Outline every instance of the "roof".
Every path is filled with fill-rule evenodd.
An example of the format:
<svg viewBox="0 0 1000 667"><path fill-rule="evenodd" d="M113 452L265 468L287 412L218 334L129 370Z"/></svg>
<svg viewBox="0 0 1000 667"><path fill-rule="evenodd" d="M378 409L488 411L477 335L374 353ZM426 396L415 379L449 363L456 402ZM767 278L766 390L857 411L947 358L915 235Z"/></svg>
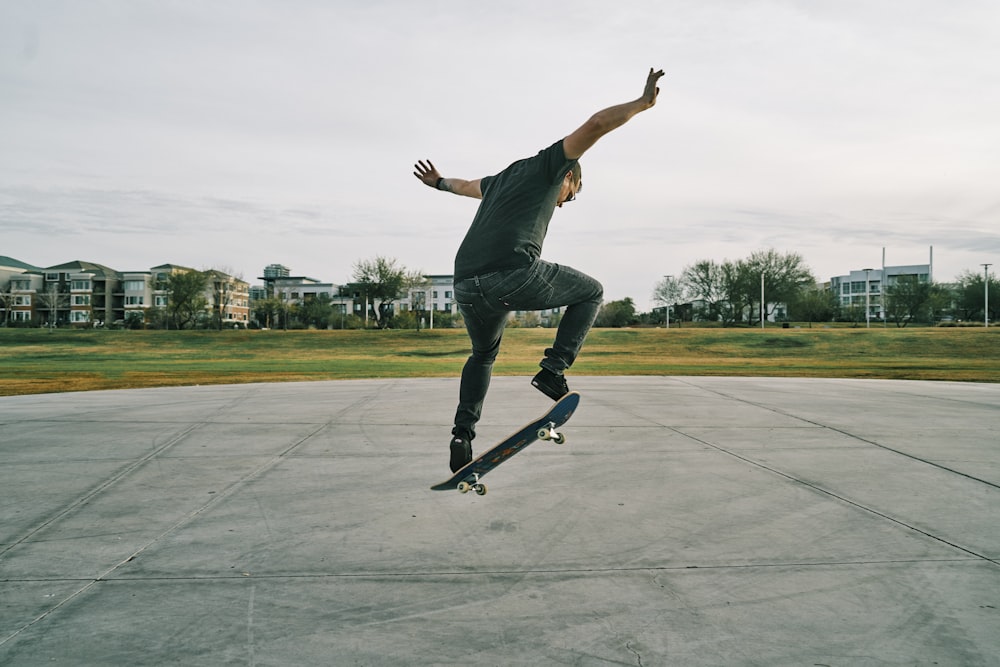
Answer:
<svg viewBox="0 0 1000 667"><path fill-rule="evenodd" d="M40 268L7 256L0 256L0 267L7 268L19 269L27 271L31 270L34 271L40 271Z"/></svg>
<svg viewBox="0 0 1000 667"><path fill-rule="evenodd" d="M167 263L162 265L156 266L151 268L151 271L165 270L169 270L171 271L176 270L185 271L189 271L194 270L189 267Z"/></svg>
<svg viewBox="0 0 1000 667"><path fill-rule="evenodd" d="M106 266L96 263L78 260L75 260L67 263L44 268L45 271L68 271L87 272L99 274L106 276L112 276L117 275L117 271Z"/></svg>

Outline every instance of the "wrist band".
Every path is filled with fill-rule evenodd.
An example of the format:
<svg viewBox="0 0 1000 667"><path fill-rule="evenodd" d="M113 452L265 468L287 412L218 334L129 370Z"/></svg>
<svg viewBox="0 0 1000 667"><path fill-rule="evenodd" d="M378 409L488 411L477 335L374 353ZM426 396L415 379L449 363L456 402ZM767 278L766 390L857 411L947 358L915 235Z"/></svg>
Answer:
<svg viewBox="0 0 1000 667"><path fill-rule="evenodd" d="M435 188L439 190L441 190L441 185L444 180L443 176L438 178L435 184Z"/></svg>

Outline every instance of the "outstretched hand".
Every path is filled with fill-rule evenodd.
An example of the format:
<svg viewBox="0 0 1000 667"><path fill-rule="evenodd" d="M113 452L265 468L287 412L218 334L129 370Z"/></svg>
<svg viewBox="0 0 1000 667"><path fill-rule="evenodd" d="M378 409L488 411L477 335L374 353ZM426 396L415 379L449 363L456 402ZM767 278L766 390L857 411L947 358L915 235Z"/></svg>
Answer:
<svg viewBox="0 0 1000 667"><path fill-rule="evenodd" d="M657 84L658 80L665 74L663 70L654 71L651 67L647 78L643 94L640 99L644 101L647 108L654 106L660 90Z"/></svg>
<svg viewBox="0 0 1000 667"><path fill-rule="evenodd" d="M420 161L414 165L414 176L421 180L425 184L431 187L436 187L437 183L441 176L430 160L425 161Z"/></svg>

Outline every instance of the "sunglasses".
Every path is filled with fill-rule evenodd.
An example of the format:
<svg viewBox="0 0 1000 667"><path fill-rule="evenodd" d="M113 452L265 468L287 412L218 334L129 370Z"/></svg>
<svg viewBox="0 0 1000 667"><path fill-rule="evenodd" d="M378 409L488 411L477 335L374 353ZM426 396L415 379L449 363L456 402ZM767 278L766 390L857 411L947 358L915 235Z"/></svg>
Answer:
<svg viewBox="0 0 1000 667"><path fill-rule="evenodd" d="M582 188L582 183L578 184L574 190L570 192L569 196L564 200L564 203L576 200L576 195L578 191Z"/></svg>

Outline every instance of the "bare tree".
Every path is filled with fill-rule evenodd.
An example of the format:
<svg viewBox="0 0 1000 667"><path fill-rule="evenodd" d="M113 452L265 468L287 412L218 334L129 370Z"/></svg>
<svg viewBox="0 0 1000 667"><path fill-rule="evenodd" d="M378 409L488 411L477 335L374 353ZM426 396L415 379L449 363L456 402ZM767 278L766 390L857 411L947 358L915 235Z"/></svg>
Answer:
<svg viewBox="0 0 1000 667"><path fill-rule="evenodd" d="M47 323L50 329L54 328L58 322L59 310L69 309L69 295L59 291L57 282L51 282L47 290L36 293L35 297L39 302L48 312L48 319Z"/></svg>

